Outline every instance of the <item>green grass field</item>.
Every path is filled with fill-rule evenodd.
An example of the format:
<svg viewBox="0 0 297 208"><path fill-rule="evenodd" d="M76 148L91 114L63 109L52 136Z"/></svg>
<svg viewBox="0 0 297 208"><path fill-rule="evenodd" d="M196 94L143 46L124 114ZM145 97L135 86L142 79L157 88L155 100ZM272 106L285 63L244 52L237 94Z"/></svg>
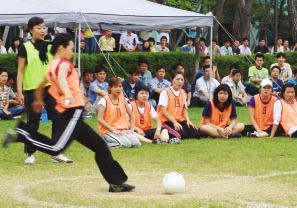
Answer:
<svg viewBox="0 0 297 208"><path fill-rule="evenodd" d="M74 160L74 164L56 164L52 163L49 156L38 152L36 156L36 164L29 166L24 165L23 144L11 144L8 149L0 149L0 207L69 207L73 208L100 207L195 207L297 207L297 140L285 138L267 139L241 138L239 139L216 139L184 140L180 145L161 145L145 144L141 147L136 149L112 149L113 157L120 162L128 174L130 183L136 185L136 191L129 193L107 193L108 186L100 175L95 163L93 153L84 148L75 141L64 153ZM186 192L181 194L167 195L163 193L161 182L164 175L175 170L184 175L186 182ZM238 120L249 124L247 108L238 108ZM1 131L0 135L1 139L7 128L14 126L15 121L0 121ZM201 109L190 109L190 116L196 124L200 121ZM42 132L50 135L50 124L40 126ZM97 129L96 118L86 121Z"/></svg>

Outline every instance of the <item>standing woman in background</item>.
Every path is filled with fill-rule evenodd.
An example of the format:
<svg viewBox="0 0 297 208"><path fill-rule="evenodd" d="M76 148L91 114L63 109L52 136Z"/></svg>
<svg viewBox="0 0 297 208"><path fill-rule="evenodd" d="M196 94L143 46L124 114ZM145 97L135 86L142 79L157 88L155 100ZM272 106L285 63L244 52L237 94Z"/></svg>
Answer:
<svg viewBox="0 0 297 208"><path fill-rule="evenodd" d="M48 65L48 61L52 59L52 57L49 52L49 48L48 43L44 42L45 30L45 24L43 19L39 17L33 17L29 19L27 26L31 34L32 39L21 45L18 51L18 61L17 84L17 93L19 101L22 105L24 102L27 113L27 124L34 130L38 130L41 113L37 113L32 110L31 106L34 100L34 93L37 88L45 75ZM24 152L28 154L28 158L25 160L25 164L34 164L35 160L34 153L36 149L26 143ZM55 160L63 162L73 162L61 154L60 155L51 157ZM47 92L45 92L45 100L47 95ZM44 89L47 91L47 88Z"/></svg>

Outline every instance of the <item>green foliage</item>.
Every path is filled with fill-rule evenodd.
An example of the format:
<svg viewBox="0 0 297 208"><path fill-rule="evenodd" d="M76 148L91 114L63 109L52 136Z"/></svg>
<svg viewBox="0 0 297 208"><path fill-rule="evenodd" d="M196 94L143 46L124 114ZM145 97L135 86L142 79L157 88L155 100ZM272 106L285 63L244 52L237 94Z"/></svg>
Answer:
<svg viewBox="0 0 297 208"><path fill-rule="evenodd" d="M107 69L108 73L108 77L113 76L112 70L106 60L107 59L110 63L116 75L120 76L125 78L130 68L138 65L138 60L143 59L147 60L149 64L149 70L154 74L157 67L162 66L171 74L175 65L178 63L184 64L186 71L186 76L188 80L192 80L192 77L195 71L194 68L195 63L194 54L175 52L169 53L113 53L109 55L105 54L93 54L95 55L83 54L81 56L81 67L82 71L86 69L93 69L97 65L104 65ZM214 58L214 63L219 69L221 76L228 74L229 65L237 63L240 67L243 73L243 77L246 79L247 77L248 69L253 63L254 55L249 57L245 56L222 56ZM17 67L17 60L15 55L7 54L0 54L0 67L4 67L8 69L12 74L16 75ZM286 53L287 58L287 62L292 65L292 68L297 68L297 52ZM269 68L271 64L276 62L275 55L267 54L265 57L265 67Z"/></svg>
<svg viewBox="0 0 297 208"><path fill-rule="evenodd" d="M191 11L195 10L196 7L197 9L197 2L192 0L165 0L165 5L177 8Z"/></svg>

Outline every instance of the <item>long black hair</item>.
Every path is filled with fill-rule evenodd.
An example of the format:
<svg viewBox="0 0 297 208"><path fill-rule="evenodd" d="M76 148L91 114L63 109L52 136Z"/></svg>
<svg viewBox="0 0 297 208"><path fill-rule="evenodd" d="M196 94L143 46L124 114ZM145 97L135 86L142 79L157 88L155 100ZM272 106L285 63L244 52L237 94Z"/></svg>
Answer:
<svg viewBox="0 0 297 208"><path fill-rule="evenodd" d="M11 47L14 52L16 52L16 49L19 49L19 48L22 43L21 43L22 41L21 42L21 38L17 37L14 37L12 40ZM15 44L14 43L15 41L19 41L20 42L18 48L16 48Z"/></svg>
<svg viewBox="0 0 297 208"><path fill-rule="evenodd" d="M223 106L225 110L227 108L232 104L232 93L230 87L226 84L220 84L215 90L214 92L213 99L214 104L218 109L219 107L218 93L221 91L227 92L228 94L228 98L224 104Z"/></svg>
<svg viewBox="0 0 297 208"><path fill-rule="evenodd" d="M47 64L48 60L47 51L48 53L48 45L49 43L43 40L39 40L39 39L34 43L34 47L39 51L39 57L43 64ZM35 16L31 18L30 18L27 25L28 29L31 30L35 27L33 26L39 25L43 23L44 23L44 19L40 17Z"/></svg>
<svg viewBox="0 0 297 208"><path fill-rule="evenodd" d="M285 83L287 84L284 84L281 90L281 98L284 98L284 94L287 88L294 88L295 94L296 96L296 89L294 85L290 83Z"/></svg>
<svg viewBox="0 0 297 208"><path fill-rule="evenodd" d="M62 45L65 49L68 46L70 41L73 41L72 37L68 34L60 33L59 34L58 33L52 43L51 54L54 55L57 53L58 47Z"/></svg>

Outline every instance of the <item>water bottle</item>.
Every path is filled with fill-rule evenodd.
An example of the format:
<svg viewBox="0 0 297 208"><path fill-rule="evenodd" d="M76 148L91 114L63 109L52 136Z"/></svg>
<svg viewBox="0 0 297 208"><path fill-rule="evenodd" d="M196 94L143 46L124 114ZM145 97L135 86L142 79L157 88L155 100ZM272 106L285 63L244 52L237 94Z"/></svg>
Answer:
<svg viewBox="0 0 297 208"><path fill-rule="evenodd" d="M46 109L43 107L41 113L41 120L43 124L46 124L48 121L48 117Z"/></svg>

